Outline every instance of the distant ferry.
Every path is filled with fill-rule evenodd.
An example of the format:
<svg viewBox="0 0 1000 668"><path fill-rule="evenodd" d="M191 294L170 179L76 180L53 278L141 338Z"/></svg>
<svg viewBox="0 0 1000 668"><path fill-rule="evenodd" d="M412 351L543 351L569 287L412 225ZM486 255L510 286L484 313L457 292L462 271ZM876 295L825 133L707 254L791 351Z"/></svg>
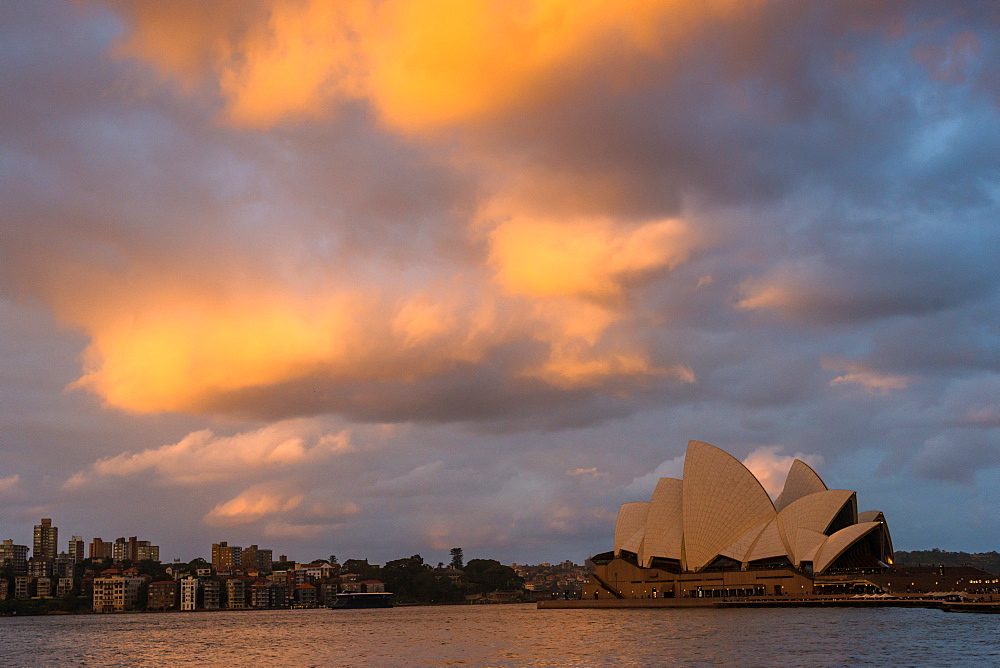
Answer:
<svg viewBox="0 0 1000 668"><path fill-rule="evenodd" d="M376 593L345 593L337 594L333 604L328 607L334 609L378 608L389 608L393 607L391 598L393 594L389 592L380 592Z"/></svg>

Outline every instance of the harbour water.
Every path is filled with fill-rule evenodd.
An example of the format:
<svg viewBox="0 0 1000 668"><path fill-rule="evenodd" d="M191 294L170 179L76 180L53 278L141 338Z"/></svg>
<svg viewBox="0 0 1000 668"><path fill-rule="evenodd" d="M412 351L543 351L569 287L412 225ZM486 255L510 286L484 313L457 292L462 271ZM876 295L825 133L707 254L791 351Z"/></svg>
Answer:
<svg viewBox="0 0 1000 668"><path fill-rule="evenodd" d="M807 609L777 610L715 609L537 610L534 605L496 605L347 610L234 611L0 618L0 666L661 666L1000 666L1000 615L957 614L925 609Z"/></svg>

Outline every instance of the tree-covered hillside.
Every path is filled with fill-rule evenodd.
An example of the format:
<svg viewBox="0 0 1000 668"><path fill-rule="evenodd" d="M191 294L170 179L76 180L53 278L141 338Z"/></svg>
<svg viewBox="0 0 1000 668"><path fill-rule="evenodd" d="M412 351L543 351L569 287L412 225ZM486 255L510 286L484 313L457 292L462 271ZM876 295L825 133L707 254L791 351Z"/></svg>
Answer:
<svg viewBox="0 0 1000 668"><path fill-rule="evenodd" d="M949 552L938 549L930 550L904 551L895 551L895 566L956 566L971 565L993 573L1000 574L1000 553L994 551L983 553Z"/></svg>

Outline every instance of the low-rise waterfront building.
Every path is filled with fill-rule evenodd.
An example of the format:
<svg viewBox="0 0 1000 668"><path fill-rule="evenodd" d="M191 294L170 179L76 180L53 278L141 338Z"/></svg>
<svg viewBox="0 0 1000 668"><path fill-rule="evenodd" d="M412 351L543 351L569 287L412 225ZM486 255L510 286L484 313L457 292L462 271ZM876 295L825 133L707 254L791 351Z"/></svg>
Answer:
<svg viewBox="0 0 1000 668"><path fill-rule="evenodd" d="M316 587L310 584L303 584L297 586L295 590L295 605L302 607L315 607L317 603L317 592Z"/></svg>
<svg viewBox="0 0 1000 668"><path fill-rule="evenodd" d="M180 609L183 611L194 611L197 606L197 602L199 587L199 580L193 577L186 577L180 580Z"/></svg>
<svg viewBox="0 0 1000 668"><path fill-rule="evenodd" d="M214 579L202 580L203 604L203 608L207 610L221 609L221 592L222 590L221 581Z"/></svg>
<svg viewBox="0 0 1000 668"><path fill-rule="evenodd" d="M272 607L271 594L272 583L265 579L261 579L254 582L250 588L250 605L252 608L261 609Z"/></svg>
<svg viewBox="0 0 1000 668"><path fill-rule="evenodd" d="M329 606L333 604L336 599L336 596L338 592L338 584L335 582L324 582L316 584L317 590L317 595L319 604Z"/></svg>
<svg viewBox="0 0 1000 668"><path fill-rule="evenodd" d="M56 596L59 598L63 598L72 594L75 590L75 579L71 577L60 577L57 582Z"/></svg>
<svg viewBox="0 0 1000 668"><path fill-rule="evenodd" d="M324 562L314 562L307 564L296 564L294 568L294 573L299 579L298 584L310 583L336 576L339 572L340 568L338 566Z"/></svg>
<svg viewBox="0 0 1000 668"><path fill-rule="evenodd" d="M153 582L149 584L147 609L152 610L167 610L176 608L178 592L178 583L173 580L162 580L164 581Z"/></svg>
<svg viewBox="0 0 1000 668"><path fill-rule="evenodd" d="M33 557L28 560L27 574L33 578L48 577L52 576L53 560Z"/></svg>
<svg viewBox="0 0 1000 668"><path fill-rule="evenodd" d="M40 577L35 579L35 597L40 598L51 598L53 595L52 579L48 577Z"/></svg>
<svg viewBox="0 0 1000 668"><path fill-rule="evenodd" d="M97 613L119 612L136 609L139 591L144 580L140 578L117 575L95 578L93 582L93 610Z"/></svg>
<svg viewBox="0 0 1000 668"><path fill-rule="evenodd" d="M31 592L32 578L26 575L14 575L14 598L21 599L25 599L30 598L32 594Z"/></svg>
<svg viewBox="0 0 1000 668"><path fill-rule="evenodd" d="M289 607L290 603L289 589L287 585L279 583L272 582L270 589L271 603L271 607L278 608L285 608Z"/></svg>
<svg viewBox="0 0 1000 668"><path fill-rule="evenodd" d="M359 583L360 587L359 591L363 593L383 593L386 591L384 582L376 580L364 580Z"/></svg>
<svg viewBox="0 0 1000 668"><path fill-rule="evenodd" d="M230 609L244 609L247 607L246 602L246 584L244 580L239 578L230 578L226 580L226 607Z"/></svg>

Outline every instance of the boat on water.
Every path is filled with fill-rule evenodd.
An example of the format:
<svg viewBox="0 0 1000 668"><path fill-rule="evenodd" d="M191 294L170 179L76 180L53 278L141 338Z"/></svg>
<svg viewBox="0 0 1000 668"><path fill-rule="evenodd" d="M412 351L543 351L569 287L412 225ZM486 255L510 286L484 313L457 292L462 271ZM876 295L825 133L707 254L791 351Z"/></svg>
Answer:
<svg viewBox="0 0 1000 668"><path fill-rule="evenodd" d="M374 592L372 593L343 593L337 594L333 603L329 607L333 609L385 608L392 608L392 592Z"/></svg>

